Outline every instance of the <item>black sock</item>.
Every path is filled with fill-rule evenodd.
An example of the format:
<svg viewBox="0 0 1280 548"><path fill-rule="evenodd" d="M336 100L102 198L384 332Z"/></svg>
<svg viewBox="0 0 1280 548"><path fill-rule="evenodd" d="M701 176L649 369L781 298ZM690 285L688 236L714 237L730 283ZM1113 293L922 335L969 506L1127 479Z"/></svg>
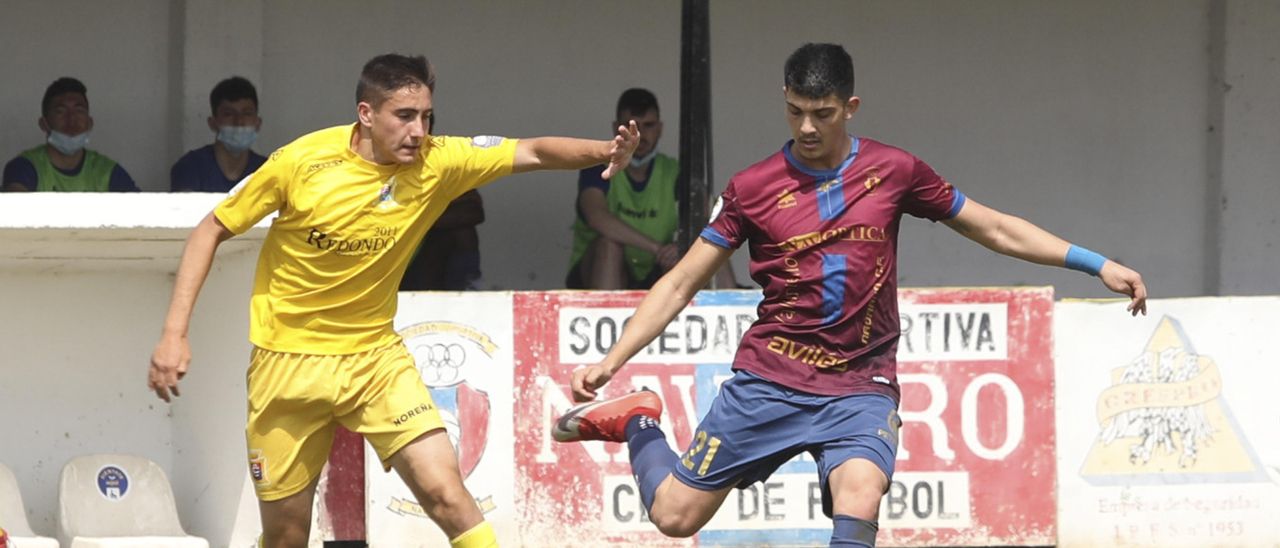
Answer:
<svg viewBox="0 0 1280 548"><path fill-rule="evenodd" d="M877 522L865 520L851 516L838 514L833 516L834 526L830 546L839 547L874 548L878 526Z"/></svg>

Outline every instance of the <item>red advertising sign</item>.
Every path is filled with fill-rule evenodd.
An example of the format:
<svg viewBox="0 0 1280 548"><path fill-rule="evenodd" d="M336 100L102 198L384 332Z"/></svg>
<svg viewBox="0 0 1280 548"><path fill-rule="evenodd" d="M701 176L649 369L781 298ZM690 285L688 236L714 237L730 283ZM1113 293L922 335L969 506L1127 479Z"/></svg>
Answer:
<svg viewBox="0 0 1280 548"><path fill-rule="evenodd" d="M900 292L901 338L899 344L900 416L903 420L895 479L881 506L880 545L1051 545L1056 543L1056 486L1052 320L1052 288L1020 289L971 289L905 290Z"/></svg>
<svg viewBox="0 0 1280 548"><path fill-rule="evenodd" d="M903 428L895 478L881 506L879 545L1005 545L1054 544L1056 532L1051 288L910 290L900 291L902 331L899 351ZM548 429L553 419L573 404L567 384L574 368L597 361L614 344L642 293L517 293L515 300L516 517L525 545L596 546L609 542L650 546L825 544L832 523L821 513L814 462L801 456L784 466L768 481L730 495L714 520L693 539L666 539L646 521L630 472L625 445L594 442L562 445L552 441ZM755 295L741 293L704 293L607 387L605 397L647 386L665 400L664 429L674 450L682 451L728 370L740 335L754 318Z"/></svg>

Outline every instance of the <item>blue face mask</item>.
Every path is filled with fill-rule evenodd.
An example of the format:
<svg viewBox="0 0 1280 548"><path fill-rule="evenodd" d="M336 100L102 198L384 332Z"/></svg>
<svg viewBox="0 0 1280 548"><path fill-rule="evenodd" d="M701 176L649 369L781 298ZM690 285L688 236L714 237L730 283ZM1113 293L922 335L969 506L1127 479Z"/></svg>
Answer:
<svg viewBox="0 0 1280 548"><path fill-rule="evenodd" d="M637 168L645 166L655 158L658 153L656 148L648 154L642 157L633 156L630 161L630 165Z"/></svg>
<svg viewBox="0 0 1280 548"><path fill-rule="evenodd" d="M249 149L256 140L257 136L257 130L251 126L224 126L219 128L216 139L220 142L232 153L240 153Z"/></svg>
<svg viewBox="0 0 1280 548"><path fill-rule="evenodd" d="M47 143L65 155L73 155L79 152L85 148L89 142L90 136L90 132L86 131L78 135L71 136L55 131L51 131L47 139Z"/></svg>

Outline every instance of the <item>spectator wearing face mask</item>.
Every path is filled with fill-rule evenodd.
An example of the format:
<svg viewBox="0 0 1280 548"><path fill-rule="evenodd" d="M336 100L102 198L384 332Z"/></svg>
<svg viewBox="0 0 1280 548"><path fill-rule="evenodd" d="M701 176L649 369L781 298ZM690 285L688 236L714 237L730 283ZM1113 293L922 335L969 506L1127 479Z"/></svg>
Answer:
<svg viewBox="0 0 1280 548"><path fill-rule="evenodd" d="M639 130L640 141L629 165L609 178L601 178L604 167L598 166L581 170L579 178L570 266L565 282L567 289L648 289L681 258L681 252L674 240L679 219L679 195L676 184L679 168L677 159L658 152L657 146L664 128L655 94L643 88L631 88L623 92L616 103L614 127L635 123ZM718 288L744 287L737 284L731 267L728 263L714 274Z"/></svg>
<svg viewBox="0 0 1280 548"><path fill-rule="evenodd" d="M129 174L114 160L87 148L94 122L90 115L86 86L76 78L62 77L50 84L44 93L38 125L46 135L46 143L23 152L6 164L3 171L3 191L105 192L135 192L139 190Z"/></svg>
<svg viewBox="0 0 1280 548"><path fill-rule="evenodd" d="M171 191L217 192L226 193L241 180L258 169L267 159L251 150L261 125L261 119L258 114L258 101L255 87L246 78L234 76L217 83L210 95L211 116L207 120L209 129L215 133L215 143L189 151L171 167Z"/></svg>

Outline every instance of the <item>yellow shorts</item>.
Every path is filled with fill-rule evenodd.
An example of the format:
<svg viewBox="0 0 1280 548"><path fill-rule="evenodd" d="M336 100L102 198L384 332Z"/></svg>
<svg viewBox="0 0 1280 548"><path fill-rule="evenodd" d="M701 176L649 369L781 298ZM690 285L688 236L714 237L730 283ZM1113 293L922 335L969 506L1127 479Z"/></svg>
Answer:
<svg viewBox="0 0 1280 548"><path fill-rule="evenodd" d="M248 398L248 420L246 431L250 471L259 499L266 501L279 500L301 491L319 476L328 458L337 424L362 435L374 448L386 469L391 456L424 433L445 427L411 356L401 342L351 355L312 355L276 352L254 347L247 376Z"/></svg>

